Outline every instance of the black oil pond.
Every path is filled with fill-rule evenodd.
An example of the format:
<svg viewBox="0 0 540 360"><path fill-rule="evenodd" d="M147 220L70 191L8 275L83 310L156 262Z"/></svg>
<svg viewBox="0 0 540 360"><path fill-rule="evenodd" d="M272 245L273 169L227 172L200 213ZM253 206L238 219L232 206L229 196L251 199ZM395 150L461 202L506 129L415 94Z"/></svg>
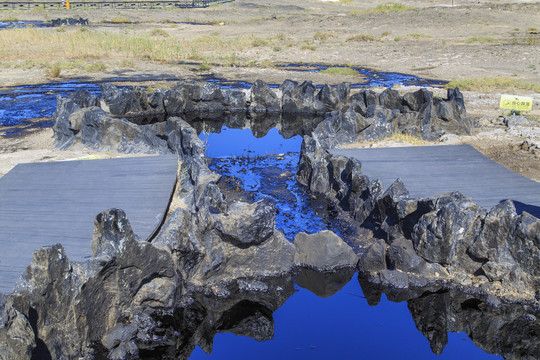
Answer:
<svg viewBox="0 0 540 360"><path fill-rule="evenodd" d="M128 82L175 81L180 79L172 77L141 76L132 78L120 77L110 78L105 81L90 81L83 79L45 83L41 84L8 87L0 88L0 136L8 137L13 136L20 136L37 128L53 127L52 115L56 108L56 95L66 97L75 90L84 89L94 94L100 95L100 84L107 82L113 82L117 83ZM445 85L446 81L427 79L405 74L377 72L363 68L355 68L362 76L362 82L350 85L354 88L383 86L390 87L397 85L413 85L429 87ZM218 84L223 88L250 89L252 84L245 81L231 80L209 76L204 78L205 81ZM309 64L289 64L277 66L287 71L316 72L329 68L325 65ZM49 26L51 24L28 21L18 21L14 22L0 22L0 29L34 26L39 27ZM280 84L268 84L272 88L278 88ZM197 63L183 63L187 65L199 66Z"/></svg>
<svg viewBox="0 0 540 360"><path fill-rule="evenodd" d="M467 323L467 318L460 319L460 326L452 327L451 318L461 314L451 314L449 309L434 308L441 314L435 319L433 313L419 314L419 307L436 303L449 304L448 295L440 294L428 304L423 303L424 293L403 293L388 289L388 299L381 288L373 288L351 272L328 274L303 269L295 278L295 292L268 318L248 316L236 322L241 325L214 331L213 347L202 350L199 341L189 359L340 359L355 358L378 359L492 359L501 357L488 354L476 346L464 330L477 325ZM314 206L317 202L303 186L297 183L294 176L297 166L302 138L297 135L286 139L281 136L281 126L254 135L247 119L239 124L240 129L233 129L230 121L223 128L200 121L192 125L200 131L199 137L207 144L207 157L211 158L211 169L221 174L232 192L247 193L252 201L268 198L275 202L277 210L276 225L291 241L300 230L311 233L329 228L343 237L354 236L354 231L326 206ZM480 348L491 349L491 345L479 343ZM481 314L480 306L475 314Z"/></svg>
<svg viewBox="0 0 540 360"><path fill-rule="evenodd" d="M277 128L270 129L265 136L258 138L254 136L251 129L235 129L224 127L217 133L201 132L200 137L207 145L207 157L212 158L209 168L224 176L222 181L228 189L223 189L227 193L236 193L248 194L250 200L257 201L267 197L274 202L277 210L276 219L276 227L283 232L289 240L293 240L295 235L301 231L312 233L324 230L331 230L343 237L353 236L355 232L353 228L348 226L346 220L340 219L337 213L330 208L327 203L311 195L306 188L295 180L296 169L298 162L302 137L297 135L285 140L279 133Z"/></svg>
<svg viewBox="0 0 540 360"><path fill-rule="evenodd" d="M15 21L0 21L0 30L7 29L23 28L32 27L40 27L38 28L46 27L50 27L51 25L50 23L46 23L39 21L21 21L17 20Z"/></svg>
<svg viewBox="0 0 540 360"><path fill-rule="evenodd" d="M93 94L100 95L102 82L98 81L72 80L68 81L64 81L18 86L0 88L0 135L5 137L20 136L37 128L41 128L52 127L54 123L52 117L57 105L56 99L58 95L65 97L78 90L87 90ZM137 77L133 78L112 78L107 80L107 82L128 82L148 81L148 78L142 77ZM171 81L178 79L162 78L157 78L153 77L152 80L159 81Z"/></svg>

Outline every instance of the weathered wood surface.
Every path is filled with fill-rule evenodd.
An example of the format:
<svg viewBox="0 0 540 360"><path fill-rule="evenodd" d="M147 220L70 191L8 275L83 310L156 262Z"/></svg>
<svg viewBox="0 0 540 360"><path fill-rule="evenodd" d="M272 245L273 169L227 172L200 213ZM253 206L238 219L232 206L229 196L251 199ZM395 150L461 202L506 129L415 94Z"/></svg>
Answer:
<svg viewBox="0 0 540 360"><path fill-rule="evenodd" d="M91 256L91 243L95 216L104 210L112 208L119 208L125 211L135 233L143 240L148 239L160 225L167 210L175 184L177 169L177 158L173 156L152 156L144 157L20 164L0 179L0 293L10 292L21 274L30 263L32 252L40 247L59 243L63 245L70 260L83 261Z"/></svg>
<svg viewBox="0 0 540 360"><path fill-rule="evenodd" d="M540 183L526 178L492 161L469 145L446 145L438 146L350 149L334 149L329 151L335 155L341 155L358 159L362 164L362 173L366 174L370 179L380 179L386 190L397 178L401 178L413 198L425 197L456 190L471 198L478 204L488 209L504 200L509 199L513 200L519 213L526 211L535 216L540 218Z"/></svg>

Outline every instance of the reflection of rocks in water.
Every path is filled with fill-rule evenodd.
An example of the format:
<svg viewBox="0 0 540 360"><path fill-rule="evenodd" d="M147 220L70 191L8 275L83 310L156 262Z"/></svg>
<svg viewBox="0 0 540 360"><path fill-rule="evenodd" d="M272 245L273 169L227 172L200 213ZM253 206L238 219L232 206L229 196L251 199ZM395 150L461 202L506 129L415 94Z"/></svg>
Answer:
<svg viewBox="0 0 540 360"><path fill-rule="evenodd" d="M320 116L315 115L297 114L264 113L227 112L208 112L204 113L198 112L192 112L184 115L183 118L200 133L203 131L211 133L221 133L221 129L225 127L233 129L239 129L250 128L255 138L265 137L272 128L277 128L282 136L286 139L299 135L303 136L309 133L324 119Z"/></svg>
<svg viewBox="0 0 540 360"><path fill-rule="evenodd" d="M218 333L231 333L252 338L258 341L264 341L271 340L274 335L274 323L272 314L295 292L291 276L280 277L261 281L241 281L234 288L229 289L231 297L224 299L220 299L202 294L195 294L189 301L189 305L179 308L171 315L162 316L156 319L161 326L154 330L154 339L163 339L162 343L156 345L155 341L150 342L147 347L139 345L141 359L161 359L165 358L188 359L197 345L207 353L212 353L214 336Z"/></svg>
<svg viewBox="0 0 540 360"><path fill-rule="evenodd" d="M497 302L495 306L488 304L488 301L497 301L492 298L486 299L478 299L465 293L419 289L397 290L372 284L360 277L358 278L369 305L377 305L383 292L389 300L394 302L407 301L409 310L418 330L429 340L432 351L436 354L441 354L448 342L448 332L465 332L475 345L488 353L500 355L507 359L540 359L540 331L540 310L515 304L503 305Z"/></svg>
<svg viewBox="0 0 540 360"><path fill-rule="evenodd" d="M266 136L271 129L277 127L281 135L286 139L299 135L302 136L310 133L323 119L321 115L299 114L259 113L222 111L205 112L197 111L188 113L181 115L183 119L196 129L198 134L202 132L213 133L221 133L223 127L234 129L243 129L250 128L255 138L260 138ZM129 115L125 116L127 120L137 125L149 125L167 121L168 115L161 113L147 113L143 115Z"/></svg>
<svg viewBox="0 0 540 360"><path fill-rule="evenodd" d="M302 268L296 278L295 281L299 286L308 290L320 297L325 298L331 297L344 287L349 282L356 271L355 269L347 269L347 268L337 271L322 272L306 268Z"/></svg>

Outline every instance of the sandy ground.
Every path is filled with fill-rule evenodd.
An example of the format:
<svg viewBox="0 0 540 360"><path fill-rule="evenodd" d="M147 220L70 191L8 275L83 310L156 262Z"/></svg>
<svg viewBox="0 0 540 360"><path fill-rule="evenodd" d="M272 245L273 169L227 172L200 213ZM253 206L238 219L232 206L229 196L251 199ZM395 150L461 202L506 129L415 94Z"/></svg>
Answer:
<svg viewBox="0 0 540 360"><path fill-rule="evenodd" d="M179 63L158 63L132 60L132 66L125 68L118 65L120 59L109 58L98 59L108 65L104 72L62 71L60 80L75 78L104 79L117 76L136 76L140 75L186 77L192 78L209 76L248 81L260 79L277 84L288 78L301 81L308 79L320 83L361 82L360 76L334 76L322 74L286 71L275 68L271 64L312 63L366 67L381 71L401 72L428 78L445 80L484 77L508 77L540 84L540 39L536 28L540 23L540 3L532 1L471 1L455 0L453 8L450 1L400 1L404 5L414 6L413 11L374 13L352 16L354 12L372 8L387 1L353 1L343 4L311 0L303 2L288 0L248 1L239 0L205 9L123 10L49 11L0 11L0 20L10 18L47 21L59 17L81 17L90 19L90 29L123 32L143 33L155 28L163 29L172 36L191 37L217 34L226 40L250 33L263 38L283 38L283 45L253 47L238 55L240 59L253 59L256 65L249 67L214 67L202 71L198 65ZM510 131L502 125L500 116L505 114L498 107L501 89L493 89L486 93L464 92L468 113L482 124L472 136L446 139L446 143L468 143L499 163L525 176L540 181L540 154L521 149L526 139L539 141L537 133ZM0 177L19 162L61 160L97 156L101 157L120 156L112 153L99 153L80 147L62 151L54 149L51 128L17 138L0 138ZM0 87L50 81L42 68L26 69L12 67L0 67ZM533 111L527 115L533 119L540 120L540 94L516 89L505 91L534 97ZM370 34L377 37L377 41L347 41L356 34ZM117 17L132 19L132 24L112 24L102 22ZM181 22L209 23L207 25L190 25ZM316 33L325 33L327 38L321 39ZM444 91L435 88L436 93L443 95ZM398 88L402 91L415 89ZM57 31L51 28L42 31Z"/></svg>

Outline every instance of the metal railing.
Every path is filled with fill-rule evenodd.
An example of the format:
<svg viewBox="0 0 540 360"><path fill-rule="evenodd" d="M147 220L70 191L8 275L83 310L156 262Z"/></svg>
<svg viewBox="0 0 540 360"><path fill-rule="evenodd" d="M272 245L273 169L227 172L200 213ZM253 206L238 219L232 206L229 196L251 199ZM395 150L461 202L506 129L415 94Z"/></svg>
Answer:
<svg viewBox="0 0 540 360"><path fill-rule="evenodd" d="M184 0L182 1L94 1L70 2L70 9L87 9L92 8L101 9L105 8L124 9L144 9L175 8L205 8L209 6L233 1L235 0ZM18 1L16 2L0 2L0 10L24 10L40 8L47 9L60 9L65 8L65 3L61 1L49 1L45 2L27 1Z"/></svg>

